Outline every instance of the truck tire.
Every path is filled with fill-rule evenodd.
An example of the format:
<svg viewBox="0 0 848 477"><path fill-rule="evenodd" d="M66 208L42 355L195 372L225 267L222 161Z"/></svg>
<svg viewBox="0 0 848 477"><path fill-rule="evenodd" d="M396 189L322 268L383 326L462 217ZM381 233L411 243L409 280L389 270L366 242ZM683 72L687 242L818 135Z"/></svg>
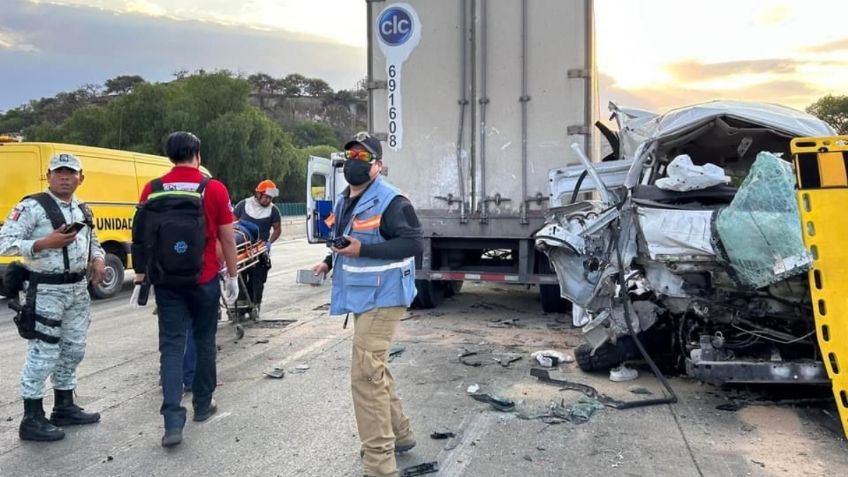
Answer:
<svg viewBox="0 0 848 477"><path fill-rule="evenodd" d="M635 358L638 352L633 341L629 336L619 338L617 344L606 343L596 350L593 356L591 353L591 347L587 344L582 344L577 347L574 352L575 360L582 371L589 372L601 371L605 372L627 360Z"/></svg>
<svg viewBox="0 0 848 477"><path fill-rule="evenodd" d="M451 280L449 281L445 281L441 282L444 287L444 295L446 298L451 297L459 293L462 288L464 281L458 280Z"/></svg>
<svg viewBox="0 0 848 477"><path fill-rule="evenodd" d="M572 307L570 301L563 299L560 295L560 289L559 285L549 284L541 284L539 287L540 299L543 312L548 313L565 313L571 311Z"/></svg>
<svg viewBox="0 0 848 477"><path fill-rule="evenodd" d="M125 270L122 262L119 257L110 253L106 253L105 258L105 267L106 271L104 281L98 285L89 285L89 291L94 298L101 299L110 298L118 294L122 288L124 280Z"/></svg>
<svg viewBox="0 0 848 477"><path fill-rule="evenodd" d="M438 281L422 280L416 280L415 282L418 293L411 306L412 308L421 309L431 309L436 307L443 301L445 294L445 289Z"/></svg>

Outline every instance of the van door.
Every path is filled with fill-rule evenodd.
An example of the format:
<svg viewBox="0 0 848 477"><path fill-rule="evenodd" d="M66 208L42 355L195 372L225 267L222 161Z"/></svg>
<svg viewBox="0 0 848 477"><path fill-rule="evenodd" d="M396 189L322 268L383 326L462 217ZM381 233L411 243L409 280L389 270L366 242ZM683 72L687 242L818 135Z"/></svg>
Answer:
<svg viewBox="0 0 848 477"><path fill-rule="evenodd" d="M332 214L335 196L348 186L342 172L343 159L334 155L332 159L310 156L307 165L307 181L306 193L307 215L307 238L309 243L322 243L330 238L331 228L324 222Z"/></svg>

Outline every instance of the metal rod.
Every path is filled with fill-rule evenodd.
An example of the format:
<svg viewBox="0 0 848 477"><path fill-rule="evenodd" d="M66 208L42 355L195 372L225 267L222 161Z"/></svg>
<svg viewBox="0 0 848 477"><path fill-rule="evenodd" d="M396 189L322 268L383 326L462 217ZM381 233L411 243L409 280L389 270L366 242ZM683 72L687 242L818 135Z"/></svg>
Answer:
<svg viewBox="0 0 848 477"><path fill-rule="evenodd" d="M474 101L477 93L476 74L477 61L476 56L476 0L470 1L470 23L469 30L470 52L470 72L471 76L470 80L471 90L470 95L472 99L470 103L470 114L472 129L470 136L470 155L471 201L472 199L471 207L473 211L477 211L477 182L476 171L477 167L476 148L476 135L474 131L476 115L476 101Z"/></svg>
<svg viewBox="0 0 848 477"><path fill-rule="evenodd" d="M488 101L487 90L487 0L480 0L480 77L480 128L479 132L480 152L480 172L481 180L480 187L481 191L482 207L480 221L485 224L488 220L488 200L486 182L486 114Z"/></svg>
<svg viewBox="0 0 848 477"><path fill-rule="evenodd" d="M459 88L459 116L458 135L456 145L457 179L459 184L460 206L460 223L467 223L465 180L463 170L462 150L464 135L465 114L466 106L468 102L466 90L467 89L466 76L467 46L467 0L460 1L460 33L459 37L461 49L460 62L459 66L461 78Z"/></svg>
<svg viewBox="0 0 848 477"><path fill-rule="evenodd" d="M373 25L372 3L366 1L367 21L367 76L366 80L367 100L367 132L373 133L374 120L373 89L370 87L373 80Z"/></svg>
<svg viewBox="0 0 848 477"><path fill-rule="evenodd" d="M579 144L575 142L571 145L571 149L576 153L582 164L586 169L589 175L595 183L596 188L600 193L602 202L609 205L613 203L611 194L597 171L594 167L591 161L581 148Z"/></svg>
<svg viewBox="0 0 848 477"><path fill-rule="evenodd" d="M586 9L585 14L586 22L585 26L586 34L585 68L587 73L585 80L585 93L584 122L588 130L584 138L584 148L586 152L590 157L595 153L593 144L595 96L595 90L594 85L597 80L595 72L594 25L594 0L585 0L584 8Z"/></svg>
<svg viewBox="0 0 848 477"><path fill-rule="evenodd" d="M521 107L521 165L522 169L521 174L521 224L529 224L528 214L529 204L527 185L527 171L528 167L527 146L527 103L530 99L527 93L527 0L522 0L521 7L521 95L519 99Z"/></svg>

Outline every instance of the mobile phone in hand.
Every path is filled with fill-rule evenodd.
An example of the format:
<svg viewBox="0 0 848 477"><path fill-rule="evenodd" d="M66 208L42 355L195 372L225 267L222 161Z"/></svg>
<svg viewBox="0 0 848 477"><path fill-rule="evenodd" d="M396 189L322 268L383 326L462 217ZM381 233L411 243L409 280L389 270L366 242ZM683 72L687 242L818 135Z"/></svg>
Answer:
<svg viewBox="0 0 848 477"><path fill-rule="evenodd" d="M338 238L337 238L332 241L332 246L337 249L341 249L345 248L350 245L350 241L348 240L343 236Z"/></svg>
<svg viewBox="0 0 848 477"><path fill-rule="evenodd" d="M64 233L77 233L81 230L86 226L86 224L82 222L76 222L66 225L66 226L64 230Z"/></svg>

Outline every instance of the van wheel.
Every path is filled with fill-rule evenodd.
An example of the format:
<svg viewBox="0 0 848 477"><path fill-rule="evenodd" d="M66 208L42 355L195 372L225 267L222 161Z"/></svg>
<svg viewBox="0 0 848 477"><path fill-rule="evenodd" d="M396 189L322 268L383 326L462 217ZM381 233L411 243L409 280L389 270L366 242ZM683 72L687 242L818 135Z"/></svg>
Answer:
<svg viewBox="0 0 848 477"><path fill-rule="evenodd" d="M116 295L121 291L124 280L125 270L122 261L114 254L107 253L105 256L105 274L103 282L98 285L89 285L90 292L94 298L101 299L110 298Z"/></svg>

